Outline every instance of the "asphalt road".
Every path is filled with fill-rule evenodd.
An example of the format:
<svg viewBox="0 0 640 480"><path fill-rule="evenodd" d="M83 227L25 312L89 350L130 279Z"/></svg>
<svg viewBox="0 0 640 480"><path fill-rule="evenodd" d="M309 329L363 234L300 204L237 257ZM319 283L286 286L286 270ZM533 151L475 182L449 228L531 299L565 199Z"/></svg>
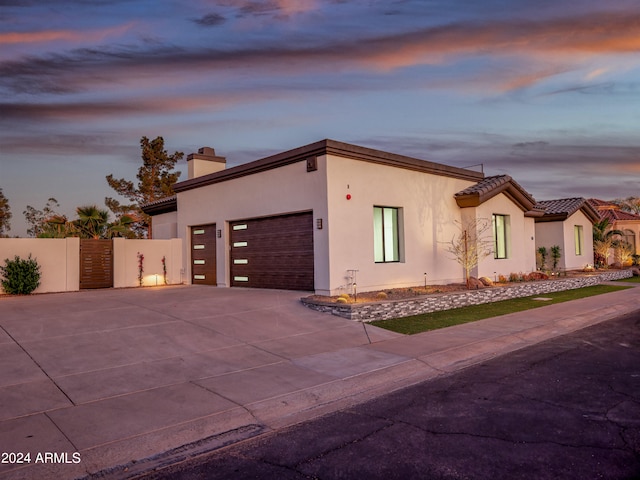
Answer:
<svg viewBox="0 0 640 480"><path fill-rule="evenodd" d="M414 479L640 479L640 311L493 360L452 375L423 383L331 415L233 446L139 477L147 479L304 479Z"/></svg>

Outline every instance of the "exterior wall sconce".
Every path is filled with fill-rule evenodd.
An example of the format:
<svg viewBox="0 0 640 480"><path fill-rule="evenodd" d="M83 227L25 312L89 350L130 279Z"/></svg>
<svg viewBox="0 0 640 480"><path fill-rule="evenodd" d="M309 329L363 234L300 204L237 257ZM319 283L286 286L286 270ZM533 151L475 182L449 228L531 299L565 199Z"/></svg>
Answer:
<svg viewBox="0 0 640 480"><path fill-rule="evenodd" d="M220 230L222 229L217 229L216 232L216 236L217 238L221 238L222 231Z"/></svg>
<svg viewBox="0 0 640 480"><path fill-rule="evenodd" d="M321 230L323 227L323 220L322 218L318 218L316 221L316 226L318 230Z"/></svg>

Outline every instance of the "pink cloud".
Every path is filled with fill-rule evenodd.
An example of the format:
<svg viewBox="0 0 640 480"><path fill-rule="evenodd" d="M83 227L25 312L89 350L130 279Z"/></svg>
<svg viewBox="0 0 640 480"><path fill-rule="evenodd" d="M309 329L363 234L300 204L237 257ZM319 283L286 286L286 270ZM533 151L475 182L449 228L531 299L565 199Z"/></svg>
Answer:
<svg viewBox="0 0 640 480"><path fill-rule="evenodd" d="M101 41L109 37L121 35L131 29L134 24L130 22L126 24L106 29L91 31L63 30L48 30L32 32L12 32L0 33L0 45L49 42L58 41L66 41L75 43L79 43L89 41Z"/></svg>

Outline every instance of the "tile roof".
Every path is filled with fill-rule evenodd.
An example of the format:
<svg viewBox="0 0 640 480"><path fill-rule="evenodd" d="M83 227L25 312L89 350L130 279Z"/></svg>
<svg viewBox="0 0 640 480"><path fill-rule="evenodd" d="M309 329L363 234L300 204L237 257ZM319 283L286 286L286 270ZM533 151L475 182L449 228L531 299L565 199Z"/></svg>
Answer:
<svg viewBox="0 0 640 480"><path fill-rule="evenodd" d="M156 215L170 212L177 211L177 195L166 197L143 204L140 208L144 211L143 212L149 215Z"/></svg>
<svg viewBox="0 0 640 480"><path fill-rule="evenodd" d="M545 212L542 218L538 219L541 221L550 221L565 220L576 212L580 210L594 223L600 220L600 217L598 212L588 201L581 197L575 197L571 198L542 201L538 202L537 206L544 209Z"/></svg>
<svg viewBox="0 0 640 480"><path fill-rule="evenodd" d="M461 208L477 206L497 195L503 193L521 208L527 216L535 217L539 217L543 214L543 210L537 206L534 198L522 187L508 175L498 175L487 177L459 192L454 195L457 203Z"/></svg>
<svg viewBox="0 0 640 480"><path fill-rule="evenodd" d="M492 191L497 189L504 185L508 184L513 179L508 175L498 175L487 177L475 184L453 195L457 197L474 194L486 195Z"/></svg>
<svg viewBox="0 0 640 480"><path fill-rule="evenodd" d="M588 203L596 209L597 209L599 216L603 219L607 219L611 223L618 221L640 221L640 215L625 211L620 209L619 205L612 202L608 202L597 199L588 199Z"/></svg>

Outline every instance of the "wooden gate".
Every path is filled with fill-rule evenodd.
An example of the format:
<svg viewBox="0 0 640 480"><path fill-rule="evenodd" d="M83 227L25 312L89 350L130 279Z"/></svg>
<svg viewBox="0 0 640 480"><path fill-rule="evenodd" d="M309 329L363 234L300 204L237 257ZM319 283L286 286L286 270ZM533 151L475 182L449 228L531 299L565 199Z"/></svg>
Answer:
<svg viewBox="0 0 640 480"><path fill-rule="evenodd" d="M95 239L80 239L80 289L110 288L113 287L113 244L112 240Z"/></svg>

